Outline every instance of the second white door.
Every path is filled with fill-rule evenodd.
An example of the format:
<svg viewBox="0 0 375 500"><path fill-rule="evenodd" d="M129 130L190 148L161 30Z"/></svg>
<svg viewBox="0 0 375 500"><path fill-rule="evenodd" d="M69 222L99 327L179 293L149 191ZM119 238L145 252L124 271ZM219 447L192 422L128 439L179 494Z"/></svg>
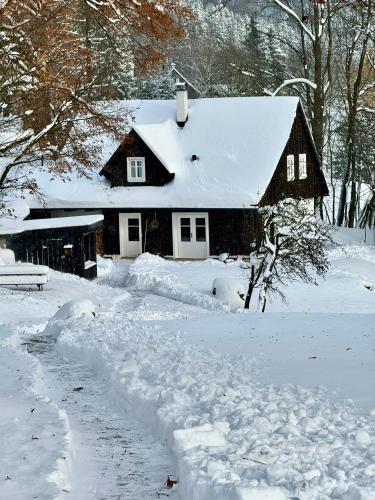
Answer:
<svg viewBox="0 0 375 500"><path fill-rule="evenodd" d="M208 221L208 213L191 213L175 212L172 217L173 227L174 258L197 259L206 259L209 255L209 244Z"/></svg>

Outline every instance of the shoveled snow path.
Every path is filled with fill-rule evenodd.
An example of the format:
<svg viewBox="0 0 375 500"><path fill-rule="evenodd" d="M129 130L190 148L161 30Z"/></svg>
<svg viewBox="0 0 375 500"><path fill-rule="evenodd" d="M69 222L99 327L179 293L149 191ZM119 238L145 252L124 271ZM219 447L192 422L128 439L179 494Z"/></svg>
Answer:
<svg viewBox="0 0 375 500"><path fill-rule="evenodd" d="M28 339L28 351L39 360L44 369L44 386L49 395L66 413L69 423L74 454L69 498L80 500L103 500L116 499L143 500L171 496L176 498L177 492L167 490L164 483L168 475L174 476L174 465L168 450L149 435L145 431L124 409L124 405L116 405L116 394L108 393L108 386L104 384L92 368L65 358L59 353L53 340L49 340L47 344L34 341L35 337ZM84 387L79 391L73 391L79 387Z"/></svg>

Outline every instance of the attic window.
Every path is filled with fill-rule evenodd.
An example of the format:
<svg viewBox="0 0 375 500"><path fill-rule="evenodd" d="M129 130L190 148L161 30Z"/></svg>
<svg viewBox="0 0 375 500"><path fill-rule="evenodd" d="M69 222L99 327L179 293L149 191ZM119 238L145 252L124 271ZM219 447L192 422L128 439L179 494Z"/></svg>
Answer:
<svg viewBox="0 0 375 500"><path fill-rule="evenodd" d="M299 154L299 179L306 179L307 177L307 167L306 154Z"/></svg>
<svg viewBox="0 0 375 500"><path fill-rule="evenodd" d="M294 158L294 155L288 155L287 158L287 181L293 181L295 178Z"/></svg>
<svg viewBox="0 0 375 500"><path fill-rule="evenodd" d="M127 174L128 182L145 182L145 157L127 157Z"/></svg>

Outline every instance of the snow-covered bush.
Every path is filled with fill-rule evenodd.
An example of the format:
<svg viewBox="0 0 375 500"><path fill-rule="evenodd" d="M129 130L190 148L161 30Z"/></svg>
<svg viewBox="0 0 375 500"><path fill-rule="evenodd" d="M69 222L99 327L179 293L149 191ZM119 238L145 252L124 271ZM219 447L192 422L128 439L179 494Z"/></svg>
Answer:
<svg viewBox="0 0 375 500"><path fill-rule="evenodd" d="M244 301L245 293L242 284L236 280L228 278L215 278L212 285L212 294L216 296L218 300L222 302L230 305L234 307L244 307Z"/></svg>

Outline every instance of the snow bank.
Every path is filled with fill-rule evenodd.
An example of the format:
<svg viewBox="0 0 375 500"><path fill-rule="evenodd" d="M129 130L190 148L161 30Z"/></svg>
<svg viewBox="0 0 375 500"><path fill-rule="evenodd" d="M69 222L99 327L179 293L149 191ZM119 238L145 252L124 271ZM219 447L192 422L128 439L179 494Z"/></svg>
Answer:
<svg viewBox="0 0 375 500"><path fill-rule="evenodd" d="M215 278L212 285L212 293L216 298L224 303L229 304L234 307L240 308L244 308L244 302L245 292L243 287L241 283L237 280L229 278Z"/></svg>
<svg viewBox="0 0 375 500"><path fill-rule="evenodd" d="M293 497L303 500L314 500L318 498L365 499L375 498L375 415L360 416L351 405L331 402L323 388L307 389L293 385L263 385L254 382L254 374L251 360L247 357L220 354L201 345L188 344L181 333L164 331L162 326L130 321L118 314L114 317L97 318L89 323L83 317L63 328L58 340L58 347L66 355L88 363L106 380L115 402L130 411L173 449L179 464L179 493L182 499L191 500L282 500Z"/></svg>
<svg viewBox="0 0 375 500"><path fill-rule="evenodd" d="M156 295L160 295L174 300L178 300L184 303L201 307L209 310L222 311L231 309L228 305L222 304L208 295L205 295L193 290L189 285L180 282L176 276L172 273L175 263L167 261L158 256L146 253L138 257L130 266L127 274L124 280L124 285L134 290L151 292Z"/></svg>

